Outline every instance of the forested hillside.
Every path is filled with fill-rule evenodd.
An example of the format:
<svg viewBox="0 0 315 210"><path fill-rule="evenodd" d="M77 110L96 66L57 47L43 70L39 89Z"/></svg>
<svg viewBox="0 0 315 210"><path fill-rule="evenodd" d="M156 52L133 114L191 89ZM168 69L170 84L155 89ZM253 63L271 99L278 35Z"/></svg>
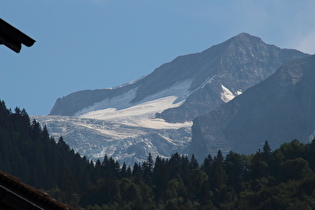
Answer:
<svg viewBox="0 0 315 210"><path fill-rule="evenodd" d="M46 128L41 128L36 121L31 122L25 110L16 109L12 112L6 108L5 103L1 100L0 105L0 169L18 177L24 182L46 191L53 196L78 208L91 209L315 209L315 140L307 144L294 140L273 151L266 140L262 149L251 155L243 155L231 152L224 158L220 150L214 156L208 155L200 165L193 156L189 158L178 154L173 154L170 159L164 159L157 157L154 161L150 154L146 162L134 164L132 169L126 165L120 166L118 162L109 157L105 156L103 160L93 163L76 153L67 146L61 138L57 142L49 136Z"/></svg>
<svg viewBox="0 0 315 210"><path fill-rule="evenodd" d="M132 173L124 170L116 170L117 176L104 176L98 180L99 185L83 196L81 200L82 206L91 205L88 209L115 209L119 208L132 209L315 209L315 177L314 173L315 167L315 141L308 144L301 143L296 139L289 143L285 143L278 149L272 152L267 141L261 151L259 150L254 154L247 156L231 152L224 158L220 150L214 157L208 155L200 166L193 155L189 160L187 156L175 154L169 159L156 158L154 163L149 155L147 162L140 164L135 164Z"/></svg>
<svg viewBox="0 0 315 210"><path fill-rule="evenodd" d="M55 193L63 194L61 200L65 199L69 202L73 199L74 193L79 194L85 191L88 182L95 179L93 172L94 166L85 157L81 158L79 154L75 153L61 138L57 142L49 136L46 127L42 128L39 123L35 121L31 122L29 116L23 108L22 112L19 108L16 108L14 113L7 109L4 102L0 100L0 170L4 171L18 177L24 182L38 188L47 190L52 188Z"/></svg>

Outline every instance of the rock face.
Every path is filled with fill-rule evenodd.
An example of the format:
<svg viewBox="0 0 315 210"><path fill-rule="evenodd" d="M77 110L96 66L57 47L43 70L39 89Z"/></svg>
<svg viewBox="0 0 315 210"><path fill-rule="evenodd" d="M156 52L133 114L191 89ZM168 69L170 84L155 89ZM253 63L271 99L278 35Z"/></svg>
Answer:
<svg viewBox="0 0 315 210"><path fill-rule="evenodd" d="M185 120L191 120L200 115L208 113L223 103L227 102L244 91L248 88L260 82L268 77L275 72L275 70L283 64L294 59L305 56L299 52L294 50L281 49L275 46L266 44L259 38L244 33L232 38L221 44L213 47L201 53L201 57L200 61L190 62L195 64L194 69L200 69L195 80L191 87L194 92L189 95L184 103L178 107L165 110L160 116L167 121L174 122L179 122ZM225 98L227 89L229 97ZM195 89L196 85L199 87Z"/></svg>
<svg viewBox="0 0 315 210"><path fill-rule="evenodd" d="M315 84L313 81L315 77L315 56L310 56L306 58L299 59L284 65L276 71L277 72L261 83L245 91L244 93L228 103L221 106L207 115L199 116L194 120L192 128L192 140L190 148L190 154L194 153L199 160L203 159L206 154L216 152L219 148L224 152L231 150L235 152L247 154L256 152L258 148L261 148L265 140L268 140L272 148L279 147L282 143L296 139L307 142L314 138L315 132Z"/></svg>
<svg viewBox="0 0 315 210"><path fill-rule="evenodd" d="M178 57L172 61L162 65L147 76L118 87L105 89L79 91L58 99L51 111L50 115L37 117L42 124L46 124L49 131L57 138L62 135L67 143L81 154L93 159L100 158L106 154L130 164L134 161L140 161L145 160L149 152L154 156L158 155L166 157L177 151L183 154L188 154L188 146L191 140L191 130L192 120L199 115L208 113L222 104L226 103L250 87L262 81L274 73L282 64L308 55L295 50L281 49L275 46L266 44L259 38L243 33L220 44L214 46L202 52Z"/></svg>

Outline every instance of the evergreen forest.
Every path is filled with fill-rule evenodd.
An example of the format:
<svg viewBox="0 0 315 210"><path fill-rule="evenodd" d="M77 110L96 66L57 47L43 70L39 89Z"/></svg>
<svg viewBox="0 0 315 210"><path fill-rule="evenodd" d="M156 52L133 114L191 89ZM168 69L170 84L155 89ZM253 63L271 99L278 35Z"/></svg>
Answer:
<svg viewBox="0 0 315 210"><path fill-rule="evenodd" d="M31 121L25 110L17 108L13 111L6 108L4 101L0 101L0 169L19 178L24 182L46 192L51 196L78 209L98 210L103 209L232 209L315 209L315 140L306 144L296 140L283 144L278 148L272 150L266 140L262 148L258 148L256 153L249 155L238 154L231 151L225 157L220 150L213 156L209 154L202 163L198 163L194 156L189 157L184 155L174 154L167 160L157 156L154 160L149 153L147 161L140 163L135 163L132 167L120 164L112 158L107 156L95 163L77 153L67 145L61 137L57 140L49 136L46 126L42 127L35 120Z"/></svg>

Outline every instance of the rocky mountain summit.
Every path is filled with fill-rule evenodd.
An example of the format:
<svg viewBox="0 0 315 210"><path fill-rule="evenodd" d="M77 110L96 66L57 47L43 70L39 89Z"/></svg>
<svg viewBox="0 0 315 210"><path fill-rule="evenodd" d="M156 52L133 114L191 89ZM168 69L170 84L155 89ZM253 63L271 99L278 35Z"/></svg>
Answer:
<svg viewBox="0 0 315 210"><path fill-rule="evenodd" d="M195 63L196 67L192 69L200 69L195 80L191 88L195 91L190 94L182 105L178 107L165 110L160 116L167 121L173 122L177 122L185 120L191 120L200 115L205 114L213 110L223 103L229 101L250 87L262 81L274 73L278 67L287 62L304 56L304 54L295 50L281 49L273 45L266 44L259 38L243 33L237 36L232 38L221 44L212 47L201 53L203 59L190 63ZM194 89L195 85L199 87Z"/></svg>
<svg viewBox="0 0 315 210"><path fill-rule="evenodd" d="M222 43L211 47L203 52L181 56L168 63L163 64L147 76L118 87L104 89L79 91L58 99L51 111L50 115L37 117L40 122L47 125L48 130L56 136L62 135L67 143L81 154L93 159L100 158L105 154L110 155L117 159L130 162L144 160L150 151L153 156L158 155L166 157L175 152L188 153L191 136L190 128L195 117L208 113L231 100L246 90L262 81L271 75L282 65L290 61L307 56L303 53L296 50L281 49L273 45L265 44L261 39L245 33L242 33Z"/></svg>
<svg viewBox="0 0 315 210"><path fill-rule="evenodd" d="M193 136L192 140L190 153L194 153L199 159L203 159L208 153L213 153L220 149L225 152L230 150L240 153L247 154L256 152L259 147L260 149L266 139L273 149L279 147L282 143L297 139L303 142L308 142L314 138L315 132L315 85L313 81L315 77L315 56L309 56L309 57L293 61L286 64L277 70L275 74L259 84L247 90L240 96L206 115L200 116L195 119L193 124L192 131Z"/></svg>

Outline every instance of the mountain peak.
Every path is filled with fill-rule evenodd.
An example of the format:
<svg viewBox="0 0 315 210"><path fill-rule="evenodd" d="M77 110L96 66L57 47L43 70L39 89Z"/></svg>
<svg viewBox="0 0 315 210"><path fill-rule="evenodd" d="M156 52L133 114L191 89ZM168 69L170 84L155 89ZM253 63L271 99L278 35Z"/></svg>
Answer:
<svg viewBox="0 0 315 210"><path fill-rule="evenodd" d="M239 34L234 37L239 37L252 38L256 38L260 39L261 38L248 34L250 33L243 32Z"/></svg>
<svg viewBox="0 0 315 210"><path fill-rule="evenodd" d="M233 57L235 56L239 56L244 53L247 52L251 55L256 54L270 47L274 49L274 50L278 50L281 49L275 46L264 43L261 38L254 36L244 32L241 33L219 44L213 46L209 48L204 51L202 51L211 56L216 56L227 57L229 55ZM215 55L213 55L213 51L216 51Z"/></svg>
<svg viewBox="0 0 315 210"><path fill-rule="evenodd" d="M245 41L243 40L254 41L260 41L258 42L262 41L261 38L254 36L244 32L241 33L231 38L230 40L237 40L241 41L241 40Z"/></svg>
<svg viewBox="0 0 315 210"><path fill-rule="evenodd" d="M243 48L251 48L258 45L262 47L262 46L267 45L265 42L263 42L261 38L243 32L229 39L223 43L221 44L226 44L226 45L228 48L239 47L239 46Z"/></svg>

